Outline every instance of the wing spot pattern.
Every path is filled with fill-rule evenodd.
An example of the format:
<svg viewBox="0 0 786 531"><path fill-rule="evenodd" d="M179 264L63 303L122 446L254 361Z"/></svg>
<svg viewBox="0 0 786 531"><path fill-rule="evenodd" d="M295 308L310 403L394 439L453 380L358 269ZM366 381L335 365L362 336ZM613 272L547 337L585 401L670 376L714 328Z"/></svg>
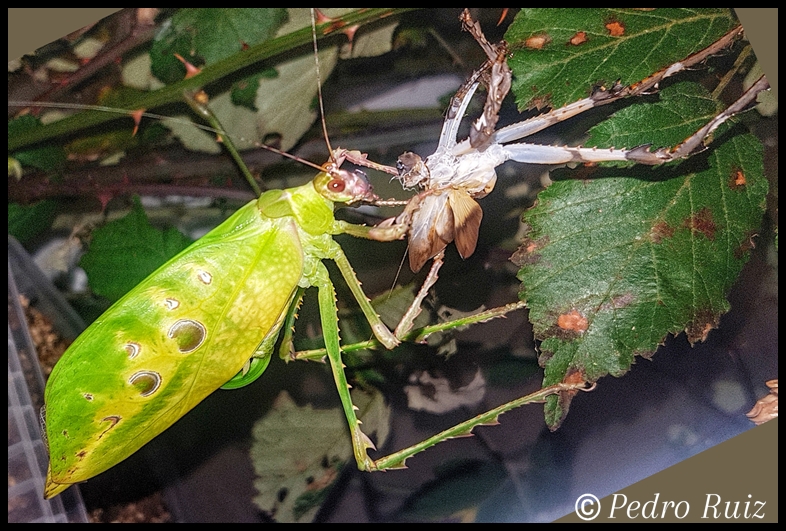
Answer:
<svg viewBox="0 0 786 531"><path fill-rule="evenodd" d="M195 350L205 342L207 335L206 327L201 323L195 320L189 319L180 319L171 326L168 332L168 337L175 340L178 346L179 351L183 353L189 353Z"/></svg>
<svg viewBox="0 0 786 531"><path fill-rule="evenodd" d="M162 380L161 376L157 372L151 371L139 371L131 376L129 379L129 383L138 389L141 397L147 397L152 395L160 388Z"/></svg>
<svg viewBox="0 0 786 531"><path fill-rule="evenodd" d="M130 342L123 346L128 354L128 359L134 359L138 355L141 350L141 344L134 342Z"/></svg>
<svg viewBox="0 0 786 531"><path fill-rule="evenodd" d="M212 282L212 276L209 272L202 270L197 270L197 276L199 280L200 281L206 285L210 285Z"/></svg>

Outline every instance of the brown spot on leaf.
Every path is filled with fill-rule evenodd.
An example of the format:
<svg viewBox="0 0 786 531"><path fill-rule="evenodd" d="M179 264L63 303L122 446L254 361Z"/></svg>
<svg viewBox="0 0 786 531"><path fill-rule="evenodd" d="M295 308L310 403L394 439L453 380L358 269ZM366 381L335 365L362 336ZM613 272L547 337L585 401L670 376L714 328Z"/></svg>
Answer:
<svg viewBox="0 0 786 531"><path fill-rule="evenodd" d="M735 259L739 260L744 258L748 253L751 249L755 248L755 243L754 238L756 234L752 232L748 232L746 237L743 241L733 252Z"/></svg>
<svg viewBox="0 0 786 531"><path fill-rule="evenodd" d="M536 50L540 50L552 40L547 34L538 34L530 37L525 40L524 44L527 48Z"/></svg>
<svg viewBox="0 0 786 531"><path fill-rule="evenodd" d="M550 106L550 93L549 95L539 96L532 99L529 105L529 108L532 109L540 110Z"/></svg>
<svg viewBox="0 0 786 531"><path fill-rule="evenodd" d="M569 370L564 379L563 378L563 383L570 385L577 385L581 384L586 383L585 379L581 372L575 369L569 369Z"/></svg>
<svg viewBox="0 0 786 531"><path fill-rule="evenodd" d="M83 460L85 456L86 458L87 452L84 450L82 450L76 453L76 457L81 460L82 458Z"/></svg>
<svg viewBox="0 0 786 531"><path fill-rule="evenodd" d="M652 242L657 244L661 243L665 239L669 239L673 237L675 229L665 222L661 221L654 224L650 232L650 238Z"/></svg>
<svg viewBox="0 0 786 531"><path fill-rule="evenodd" d="M611 307L614 309L619 309L624 308L631 305L635 298L633 294L629 292L622 294L618 295L612 298L611 303Z"/></svg>
<svg viewBox="0 0 786 531"><path fill-rule="evenodd" d="M83 396L87 401L91 401L94 400L94 395L90 393L84 393Z"/></svg>
<svg viewBox="0 0 786 531"><path fill-rule="evenodd" d="M608 31L610 36L617 37L623 36L625 33L625 29L624 25L620 22L615 20L611 20L607 22L606 21L605 26Z"/></svg>
<svg viewBox="0 0 786 531"><path fill-rule="evenodd" d="M574 34L569 41L569 44L571 45L578 46L588 41L586 32L581 31Z"/></svg>
<svg viewBox="0 0 786 531"><path fill-rule="evenodd" d="M736 190L746 187L747 181L744 173L741 169L736 169L731 175L729 181L729 186L732 190Z"/></svg>
<svg viewBox="0 0 786 531"><path fill-rule="evenodd" d="M558 395L558 406L560 409L560 418L554 423L549 426L550 431L554 432L561 426L568 413L570 405L573 399L579 391L579 389L572 389L570 390L560 391ZM569 368L562 382L570 385L587 384L586 378L580 370L575 368Z"/></svg>
<svg viewBox="0 0 786 531"><path fill-rule="evenodd" d="M646 351L635 351L634 354L634 360L636 356L640 356L645 359L650 360L651 360L654 354L655 354L655 350L650 350Z"/></svg>
<svg viewBox="0 0 786 531"><path fill-rule="evenodd" d="M696 316L688 325L685 330L688 339L691 344L706 340L710 331L718 326L719 322L719 317L714 311L707 309L698 311Z"/></svg>
<svg viewBox="0 0 786 531"><path fill-rule="evenodd" d="M564 330L573 331L578 333L582 333L586 331L588 327L588 320L582 314L575 310L572 311L565 314L560 315L557 320L557 325Z"/></svg>
<svg viewBox="0 0 786 531"><path fill-rule="evenodd" d="M698 232L702 234L709 240L714 240L717 229L711 212L706 206L684 221L683 225L688 228L693 232Z"/></svg>
<svg viewBox="0 0 786 531"><path fill-rule="evenodd" d="M521 267L538 263L541 259L541 255L538 251L547 245L549 241L548 235L538 239L532 239L527 235L533 228L527 224L524 228L524 238L518 249L512 254L509 260L517 266Z"/></svg>

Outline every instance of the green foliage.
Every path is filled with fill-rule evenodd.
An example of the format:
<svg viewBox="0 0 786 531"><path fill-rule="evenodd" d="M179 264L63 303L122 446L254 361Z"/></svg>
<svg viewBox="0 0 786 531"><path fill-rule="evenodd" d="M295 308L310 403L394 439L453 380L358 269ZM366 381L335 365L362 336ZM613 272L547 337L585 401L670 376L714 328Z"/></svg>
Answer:
<svg viewBox="0 0 786 531"><path fill-rule="evenodd" d="M667 336L686 330L689 342L702 341L729 308L726 296L746 261L763 214L768 185L763 175L762 147L758 140L729 125L716 131L707 151L684 161L654 168L612 163L600 167L553 172L555 182L539 194L536 206L522 216L529 232L514 260L522 267L517 277L523 282L519 297L527 302L536 338L541 341L540 363L545 369L544 386L564 381L596 381L607 373L619 377L629 369L636 356L650 357ZM652 13L626 10L597 11L589 20L619 22L627 31L617 42L597 28L588 31L588 46L566 47L567 35L588 28L585 22L566 13L561 19L560 30L529 72L516 69L518 102L525 104L533 94L527 87L537 87L534 98L549 94L556 105L579 95L574 86L586 87L620 78L627 85L711 43L730 27L729 10L658 10ZM697 83L666 80L656 102L636 101L592 129L585 145L601 147L675 146L725 107ZM547 399L546 419L550 429L557 429L567 413L572 395L568 393ZM517 18L533 32L538 32L536 21L553 15L547 9L545 15L521 12ZM569 90L558 89L560 79L571 79ZM594 47L603 52L603 60L593 62ZM524 35L515 22L508 34ZM586 50L577 54L567 54L571 48ZM559 64L539 68L540 61ZM656 57L659 62L643 61L642 57Z"/></svg>
<svg viewBox="0 0 786 531"><path fill-rule="evenodd" d="M643 9L527 8L520 11L506 33L506 39L514 52L508 63L514 74L513 90L519 108L546 104L559 107L587 96L593 86L610 85L619 80L624 86L639 81L659 70L711 44L737 23L729 8L673 9Z"/></svg>
<svg viewBox="0 0 786 531"><path fill-rule="evenodd" d="M273 37L276 31L287 19L286 9L282 8L261 9L257 8L185 8L176 12L166 30L157 37L151 50L152 71L158 78L166 83L171 83L181 80L185 74L185 67L175 65L180 62L173 54L177 54L198 67L211 65L243 50Z"/></svg>
<svg viewBox="0 0 786 531"><path fill-rule="evenodd" d="M259 494L254 499L255 504L280 522L307 522L313 519L327 493L338 477L343 466L352 460L352 444L345 425L344 415L340 408L316 409L310 405L298 406L286 392L282 392L267 415L255 423L253 430L253 443L250 454L257 477L254 484ZM371 393L353 392L352 397L367 433L377 433L377 446L382 446L387 438L390 421L390 410L379 390Z"/></svg>
<svg viewBox="0 0 786 531"><path fill-rule="evenodd" d="M89 250L81 259L80 265L87 273L90 285L93 291L113 302L119 299L168 260L190 245L192 241L174 228L160 230L151 226L138 198L134 197L132 210L125 216L109 223L95 230Z"/></svg>
<svg viewBox="0 0 786 531"><path fill-rule="evenodd" d="M57 202L50 200L44 200L31 205L21 205L14 203L8 204L8 233L23 243L49 228L54 217L57 211Z"/></svg>
<svg viewBox="0 0 786 531"><path fill-rule="evenodd" d="M53 171L62 167L65 162L66 157L63 149L54 145L45 145L27 149L14 153L14 158L23 165L32 167L47 171ZM33 130L43 127L39 119L29 115L24 115L12 120L8 121L8 135L9 139Z"/></svg>

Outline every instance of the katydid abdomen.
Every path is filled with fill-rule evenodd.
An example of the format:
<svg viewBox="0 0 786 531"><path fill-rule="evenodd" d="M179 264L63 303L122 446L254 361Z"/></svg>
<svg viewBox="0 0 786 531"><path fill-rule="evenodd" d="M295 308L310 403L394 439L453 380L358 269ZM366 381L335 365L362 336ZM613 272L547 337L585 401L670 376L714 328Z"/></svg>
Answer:
<svg viewBox="0 0 786 531"><path fill-rule="evenodd" d="M323 257L315 238L331 238L325 231L333 224L332 204L311 183L295 189L270 192L244 206L222 224L155 271L110 308L78 338L55 367L46 387L46 429L51 462L45 496L52 497L74 483L88 479L126 459L239 372L265 339L275 341L299 285L308 285L303 264Z"/></svg>

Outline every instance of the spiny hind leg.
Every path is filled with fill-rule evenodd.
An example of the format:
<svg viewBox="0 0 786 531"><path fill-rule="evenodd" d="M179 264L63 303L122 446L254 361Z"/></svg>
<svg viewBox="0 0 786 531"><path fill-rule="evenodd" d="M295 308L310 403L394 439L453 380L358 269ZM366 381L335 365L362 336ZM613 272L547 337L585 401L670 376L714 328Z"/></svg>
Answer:
<svg viewBox="0 0 786 531"><path fill-rule="evenodd" d="M324 339L328 358L345 415L349 425L354 455L359 469L366 471L376 470L376 465L367 453L368 448L376 449L369 437L360 430L360 422L356 414L357 409L352 402L350 394L350 386L347 381L341 356L335 289L324 265L320 262L317 267L312 284L318 287L318 298Z"/></svg>

